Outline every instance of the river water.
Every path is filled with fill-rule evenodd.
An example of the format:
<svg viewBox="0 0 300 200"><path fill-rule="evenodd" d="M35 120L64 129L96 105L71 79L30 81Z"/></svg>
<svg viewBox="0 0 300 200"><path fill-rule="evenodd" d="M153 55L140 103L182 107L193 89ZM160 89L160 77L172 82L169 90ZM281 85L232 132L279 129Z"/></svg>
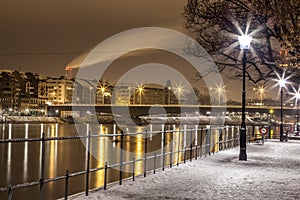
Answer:
<svg viewBox="0 0 300 200"><path fill-rule="evenodd" d="M7 187L10 181L14 185L22 183L32 182L40 180L41 169L42 147L41 142L30 142L10 143L0 144L0 187ZM87 139L74 139L70 140L55 140L45 142L45 179L57 177L65 175L67 168L71 174L77 172L86 170L87 152L85 147L87 143ZM43 131L47 138L52 137L75 136L79 134L83 135L90 131L93 135L98 134L110 134L114 132L119 133L119 128L112 125L87 125L85 124L77 125L77 130L74 124L0 124L0 139L25 138L41 138ZM108 165L119 163L121 154L120 149L120 142L113 142L113 138L119 140L120 137L99 137L91 139L91 152L90 169L104 167L106 161ZM123 144L123 161L133 160L133 156L137 160L144 157L145 143L144 134L130 136L125 136ZM197 145L199 138L195 139L191 134L186 134L185 139L183 134L175 133L167 133L165 136L166 144L168 144L166 152L171 151L177 151L178 148L188 147L190 144ZM48 182L44 184L44 199L55 199L63 197L65 189L65 184L64 180ZM40 199L39 185L21 189L13 190L13 199ZM148 156L161 153L162 141L162 134L148 135L147 144L147 148ZM69 194L74 194L85 190L86 178L85 174L80 176L71 177L69 181ZM90 188L96 188L104 185L104 170L95 171L90 173ZM119 167L108 170L108 182L113 182L119 180ZM183 158L183 154L178 154L166 157L165 164L167 165L171 162L181 162ZM162 127L162 125L150 126L151 131L170 130L178 130L177 126ZM145 127L135 126L125 128L127 132L140 132L145 131ZM144 163L141 161L135 164L135 171L137 175L143 173ZM123 177L131 176L132 164L123 166ZM234 133L238 132L237 127L231 127L228 131L230 134L229 138L232 138ZM147 162L147 170L153 169L154 161L152 159ZM8 192L0 192L0 199L7 199ZM156 166L161 166L162 159L158 158L156 162ZM186 128L195 128L195 126Z"/></svg>

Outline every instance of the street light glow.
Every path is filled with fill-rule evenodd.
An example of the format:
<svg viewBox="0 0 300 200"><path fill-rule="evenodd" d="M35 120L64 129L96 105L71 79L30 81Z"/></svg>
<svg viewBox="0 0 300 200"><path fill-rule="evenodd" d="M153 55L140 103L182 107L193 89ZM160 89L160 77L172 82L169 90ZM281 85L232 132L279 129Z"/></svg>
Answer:
<svg viewBox="0 0 300 200"><path fill-rule="evenodd" d="M288 83L289 85L288 80L290 77L291 76L286 77L285 75L285 71L284 70L281 76L276 72L275 72L277 76L278 79L276 79L274 80L278 83L274 85L277 86L279 86L280 98L280 142L282 142L284 141L283 132L283 101L283 91L286 87L286 86Z"/></svg>
<svg viewBox="0 0 300 200"><path fill-rule="evenodd" d="M249 49L250 48L250 44L252 40L252 37L249 35L241 35L243 36L239 36L238 38L240 45L240 49L245 50Z"/></svg>
<svg viewBox="0 0 300 200"><path fill-rule="evenodd" d="M176 86L176 92L178 95L178 104L180 104L181 100L181 93L182 95L184 88L183 90L184 86L181 84L177 85Z"/></svg>
<svg viewBox="0 0 300 200"><path fill-rule="evenodd" d="M285 87L287 81L284 79L280 79L279 78L278 83L281 88L284 87Z"/></svg>
<svg viewBox="0 0 300 200"><path fill-rule="evenodd" d="M216 90L215 93L217 93L219 101L219 107L221 104L221 95L225 93L226 89L225 91L225 85L219 84L221 85L217 85L215 89Z"/></svg>
<svg viewBox="0 0 300 200"><path fill-rule="evenodd" d="M260 104L263 105L263 96L265 92L266 91L264 86L259 86L258 91L260 95Z"/></svg>
<svg viewBox="0 0 300 200"><path fill-rule="evenodd" d="M137 89L139 93L139 103L141 106L142 102L142 93L144 92L144 88L142 84L141 84L139 85L138 85Z"/></svg>
<svg viewBox="0 0 300 200"><path fill-rule="evenodd" d="M299 99L300 99L300 86L299 84L298 89L297 91L294 87L292 88L294 92L289 93L292 95L291 101L293 99L295 99L295 104L297 104Z"/></svg>
<svg viewBox="0 0 300 200"><path fill-rule="evenodd" d="M295 104L297 107L296 122L296 129L295 131L298 136L299 134L299 107L300 91L300 84L298 87L298 90L297 90L293 87L294 92L290 93L293 95L292 99L295 99Z"/></svg>
<svg viewBox="0 0 300 200"><path fill-rule="evenodd" d="M286 76L285 71L284 71L281 76L276 72L275 72L277 77L278 78L273 80L277 83L273 86L277 87L275 86L279 86L279 88L285 88L289 83L288 78L289 80L290 76Z"/></svg>
<svg viewBox="0 0 300 200"><path fill-rule="evenodd" d="M242 72L243 70L242 93L242 119L240 133L240 149L239 160L247 160L246 145L247 140L246 133L246 118L245 114L246 108L246 73L247 55L247 51L250 47L250 44L252 40L252 38L251 36L247 34L249 26L247 26L246 29L245 33L241 34L243 35L238 37L238 38L240 45L240 49L243 50L243 56L242 61L243 65Z"/></svg>
<svg viewBox="0 0 300 200"><path fill-rule="evenodd" d="M106 89L105 87L101 87L100 89L102 93L104 93Z"/></svg>

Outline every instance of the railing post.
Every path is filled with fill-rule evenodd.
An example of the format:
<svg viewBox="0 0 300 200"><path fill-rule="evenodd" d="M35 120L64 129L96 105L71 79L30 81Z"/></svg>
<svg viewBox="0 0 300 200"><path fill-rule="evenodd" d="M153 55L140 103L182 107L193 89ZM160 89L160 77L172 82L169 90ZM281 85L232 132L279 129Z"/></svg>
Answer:
<svg viewBox="0 0 300 200"><path fill-rule="evenodd" d="M223 135L222 128L219 128L219 145L218 152L221 151L222 151L223 143L223 137L222 133Z"/></svg>
<svg viewBox="0 0 300 200"><path fill-rule="evenodd" d="M180 152L180 141L181 143L180 138L181 130L179 126L178 139L178 145L177 149L178 147L177 152L177 166L179 166Z"/></svg>
<svg viewBox="0 0 300 200"><path fill-rule="evenodd" d="M144 156L144 177L146 177L147 165L147 139L148 133L147 135L147 131L146 129L145 136L145 141Z"/></svg>
<svg viewBox="0 0 300 200"><path fill-rule="evenodd" d="M184 154L183 152L184 156L183 154L184 160L184 164L186 161L186 125L184 125L183 140L183 148Z"/></svg>
<svg viewBox="0 0 300 200"><path fill-rule="evenodd" d="M222 151L224 151L226 146L225 147L226 143L226 127L224 127L222 132L223 136L222 140L223 138L222 143Z"/></svg>
<svg viewBox="0 0 300 200"><path fill-rule="evenodd" d="M201 128L200 133L200 138L201 136L200 141L200 159L202 157L203 145L203 128Z"/></svg>
<svg viewBox="0 0 300 200"><path fill-rule="evenodd" d="M255 127L256 126L252 125L252 137L254 137L255 131ZM271 127L269 127L269 132L271 129ZM250 139L251 137L250 135L249 142L250 144Z"/></svg>
<svg viewBox="0 0 300 200"><path fill-rule="evenodd" d="M132 170L132 180L135 181L135 157L133 157L133 161Z"/></svg>
<svg viewBox="0 0 300 200"><path fill-rule="evenodd" d="M107 162L105 162L104 175L104 190L108 189L107 188L107 168L108 170Z"/></svg>
<svg viewBox="0 0 300 200"><path fill-rule="evenodd" d="M124 134L122 130L121 132L120 151L120 167L119 171L120 169L119 173L120 171L119 180L119 185L122 185L122 177L123 177L122 173L123 169L122 170L123 164L123 148Z"/></svg>
<svg viewBox="0 0 300 200"><path fill-rule="evenodd" d="M154 170L153 172L155 175L156 171L156 151L154 154Z"/></svg>
<svg viewBox="0 0 300 200"><path fill-rule="evenodd" d="M193 150L193 146L192 133L193 133L191 128L190 133L190 162L192 162L192 156Z"/></svg>
<svg viewBox="0 0 300 200"><path fill-rule="evenodd" d="M8 193L8 200L12 200L12 183L10 180L9 184Z"/></svg>
<svg viewBox="0 0 300 200"><path fill-rule="evenodd" d="M184 165L186 162L186 147L184 147Z"/></svg>
<svg viewBox="0 0 300 200"><path fill-rule="evenodd" d="M170 168L172 168L173 157L172 159L173 155L173 148L174 134L174 130L171 135L172 137L170 144L170 150L171 148L170 152L171 150L170 155Z"/></svg>
<svg viewBox="0 0 300 200"><path fill-rule="evenodd" d="M63 199L67 200L68 198L68 191L69 177L69 170L66 170L65 186L65 198Z"/></svg>
<svg viewBox="0 0 300 200"><path fill-rule="evenodd" d="M205 136L205 144L206 142L205 147L205 156L206 158L208 151L207 153L209 146L209 140L208 142L209 136L209 132L208 134L209 131L206 127L205 133L206 131Z"/></svg>
<svg viewBox="0 0 300 200"><path fill-rule="evenodd" d="M162 171L164 171L165 163L165 131L164 129L162 133L163 135L163 150L162 148L163 152L163 154L162 157L163 155L162 162Z"/></svg>
<svg viewBox="0 0 300 200"><path fill-rule="evenodd" d="M225 128L224 139L224 150L227 150L228 142L228 127L226 124Z"/></svg>
<svg viewBox="0 0 300 200"><path fill-rule="evenodd" d="M211 134L212 136L211 131L211 126L209 129L208 136L209 140L208 138L209 144L209 149L208 147L209 152L208 153L210 157L211 153Z"/></svg>
<svg viewBox="0 0 300 200"><path fill-rule="evenodd" d="M197 150L198 142L198 125L195 125L195 158L197 161L198 153L197 151L199 150Z"/></svg>
<svg viewBox="0 0 300 200"><path fill-rule="evenodd" d="M40 179L40 200L44 199L43 198L43 191L44 175L45 159L45 134L43 131L42 136L42 150L41 154L42 152L41 163Z"/></svg>
<svg viewBox="0 0 300 200"><path fill-rule="evenodd" d="M195 149L195 158L197 161L198 153L197 150L198 152L197 146L196 144Z"/></svg>
<svg viewBox="0 0 300 200"><path fill-rule="evenodd" d="M90 164L90 137L91 133L92 132L88 131L87 140L87 146L86 151L87 149L86 157L87 155L86 164L86 191L85 195L88 196L89 188L89 180Z"/></svg>

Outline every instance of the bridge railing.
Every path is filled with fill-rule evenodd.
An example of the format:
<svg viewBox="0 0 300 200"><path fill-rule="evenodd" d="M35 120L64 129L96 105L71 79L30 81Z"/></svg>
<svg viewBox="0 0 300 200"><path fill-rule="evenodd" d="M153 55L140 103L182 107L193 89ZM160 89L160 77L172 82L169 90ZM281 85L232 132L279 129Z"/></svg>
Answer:
<svg viewBox="0 0 300 200"><path fill-rule="evenodd" d="M145 177L151 170L155 174L158 169L164 171L166 167L172 168L174 165L178 165L184 163L188 160L190 161L231 148L239 146L239 131L238 127L228 127L228 126L204 128L196 125L193 129L186 126L171 130L150 131L131 133L127 133L121 132L117 134L94 134L90 132L86 135L82 135L58 137L47 137L43 133L41 138L23 138L1 139L0 144L15 143L39 142L42 152L40 163L39 180L31 182L14 184L10 181L6 187L0 188L1 193L7 193L8 199L12 199L14 191L35 186L39 186L39 191L40 199L43 199L45 194L45 184L52 182L60 181L64 180L65 184L64 194L60 195L67 199L70 194L70 189L69 184L72 178L82 175L85 175L85 192L87 196L90 188L90 178L92 172L103 171L103 182L102 186L105 191L109 183L109 170L116 169L119 171L119 184L121 185L124 178L131 177L134 182L136 176L141 175ZM66 168L66 174L52 178L45 178L45 166L46 154L45 149L49 146L51 141L70 140L82 139L86 140L86 170L70 173ZM119 142L120 155L118 163L108 164L106 161L103 167L91 168L91 144L94 139L104 138L103 137L111 141L115 140ZM124 140L128 137L137 135L142 136L143 149L142 152L143 156L138 158L134 156L128 159L123 154L123 148ZM150 143L154 135L160 138L161 148L154 152L149 152L151 148ZM123 173L124 168L130 166L130 173ZM137 165L142 166L142 171L137 169Z"/></svg>

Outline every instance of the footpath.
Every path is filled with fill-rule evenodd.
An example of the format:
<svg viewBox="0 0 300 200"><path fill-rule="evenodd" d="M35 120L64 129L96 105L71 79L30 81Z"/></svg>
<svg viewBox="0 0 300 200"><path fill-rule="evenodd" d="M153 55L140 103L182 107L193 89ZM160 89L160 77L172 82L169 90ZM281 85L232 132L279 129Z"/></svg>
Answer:
<svg viewBox="0 0 300 200"><path fill-rule="evenodd" d="M172 199L216 199L240 199L244 200L255 199L262 199L285 200L300 199L300 140L295 140L281 143L276 140L267 140L264 145L258 144L247 144L248 161L239 161L238 157L239 153L239 148L227 150L211 156L188 162L164 171L159 171L155 174L150 174L145 178L141 176L136 178L136 181L127 180L123 182L123 185L110 185L106 191L102 189L90 191L89 196L85 197L84 193L75 195L69 198L74 200L89 199L115 200L128 199L147 199L151 200Z"/></svg>

